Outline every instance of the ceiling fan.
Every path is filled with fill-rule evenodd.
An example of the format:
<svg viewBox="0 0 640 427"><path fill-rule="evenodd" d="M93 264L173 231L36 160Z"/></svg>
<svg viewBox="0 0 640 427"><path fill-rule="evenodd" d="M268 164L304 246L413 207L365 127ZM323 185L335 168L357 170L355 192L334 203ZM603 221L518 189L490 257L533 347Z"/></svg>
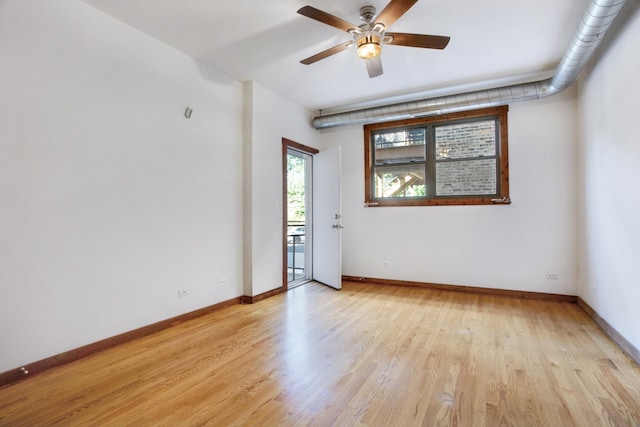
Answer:
<svg viewBox="0 0 640 427"><path fill-rule="evenodd" d="M382 63L380 57L383 44L406 46L435 49L444 49L449 42L450 37L443 36L388 32L387 29L419 0L391 0L380 14L376 15L376 9L372 6L365 6L360 9L360 17L365 24L356 25L311 6L305 6L299 9L297 13L336 28L346 31L352 35L353 39L333 47L300 61L303 64L308 65L345 50L353 46L357 46L357 55L365 60L370 79L383 74Z"/></svg>

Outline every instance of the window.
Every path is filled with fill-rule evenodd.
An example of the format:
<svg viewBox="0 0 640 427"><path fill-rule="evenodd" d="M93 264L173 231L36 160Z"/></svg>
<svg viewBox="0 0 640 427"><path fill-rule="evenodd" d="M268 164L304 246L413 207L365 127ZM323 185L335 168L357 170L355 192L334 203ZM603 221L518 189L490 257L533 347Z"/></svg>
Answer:
<svg viewBox="0 0 640 427"><path fill-rule="evenodd" d="M508 184L508 161L507 106L368 125L364 126L365 154L365 203L370 206L454 205L510 203Z"/></svg>

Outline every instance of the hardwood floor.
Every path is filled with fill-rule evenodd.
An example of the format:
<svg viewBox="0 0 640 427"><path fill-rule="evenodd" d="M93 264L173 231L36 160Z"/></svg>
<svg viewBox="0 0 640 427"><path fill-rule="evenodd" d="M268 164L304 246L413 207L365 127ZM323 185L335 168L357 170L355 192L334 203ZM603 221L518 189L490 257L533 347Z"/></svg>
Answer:
<svg viewBox="0 0 640 427"><path fill-rule="evenodd" d="M415 288L349 283L340 292L311 283L252 305L233 306L41 374L21 382L0 388L0 426L30 426L53 425L76 426L286 425L387 426L441 425L482 426L514 425L531 426L559 426L640 425L640 368L611 343L577 304L530 300Z"/></svg>

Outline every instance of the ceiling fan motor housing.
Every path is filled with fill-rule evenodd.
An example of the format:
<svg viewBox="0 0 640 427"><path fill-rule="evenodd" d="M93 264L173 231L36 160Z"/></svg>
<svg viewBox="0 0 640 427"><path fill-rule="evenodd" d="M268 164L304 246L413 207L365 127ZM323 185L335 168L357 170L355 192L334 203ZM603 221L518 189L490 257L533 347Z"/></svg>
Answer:
<svg viewBox="0 0 640 427"><path fill-rule="evenodd" d="M367 23L372 22L374 18L376 15L376 10L374 6L363 6L360 10L360 17L363 21Z"/></svg>
<svg viewBox="0 0 640 427"><path fill-rule="evenodd" d="M363 6L360 10L360 17L365 23L360 26L358 30L352 32L354 36L357 46L357 53L360 58L367 59L377 58L381 52L381 46L384 36L384 26L381 24L372 25L376 14L376 10L374 6Z"/></svg>

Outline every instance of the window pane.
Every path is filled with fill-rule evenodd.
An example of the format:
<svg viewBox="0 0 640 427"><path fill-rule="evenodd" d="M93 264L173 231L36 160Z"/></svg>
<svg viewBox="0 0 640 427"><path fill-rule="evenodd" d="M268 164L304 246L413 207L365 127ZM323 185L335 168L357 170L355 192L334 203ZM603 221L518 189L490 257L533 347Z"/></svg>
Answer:
<svg viewBox="0 0 640 427"><path fill-rule="evenodd" d="M480 160L441 162L436 164L436 196L454 196L477 195L497 195L496 159L484 159Z"/></svg>
<svg viewBox="0 0 640 427"><path fill-rule="evenodd" d="M305 159L297 155L287 154L287 188L288 200L287 204L288 210L288 221L304 223L305 219L305 214L306 198L305 193L306 175L305 168L306 166Z"/></svg>
<svg viewBox="0 0 640 427"><path fill-rule="evenodd" d="M425 129L407 129L397 131L377 133L373 135L374 139L374 148L375 152L374 156L376 165L384 164L403 163L414 161L425 161Z"/></svg>
<svg viewBox="0 0 640 427"><path fill-rule="evenodd" d="M443 125L435 127L435 155L437 160L490 156L496 156L496 120L488 120L486 121L477 121L466 123L447 125Z"/></svg>
<svg viewBox="0 0 640 427"><path fill-rule="evenodd" d="M424 163L417 165L390 166L382 167L376 167L374 170L375 194L377 198L386 197L425 197L426 191L424 176L425 172Z"/></svg>

